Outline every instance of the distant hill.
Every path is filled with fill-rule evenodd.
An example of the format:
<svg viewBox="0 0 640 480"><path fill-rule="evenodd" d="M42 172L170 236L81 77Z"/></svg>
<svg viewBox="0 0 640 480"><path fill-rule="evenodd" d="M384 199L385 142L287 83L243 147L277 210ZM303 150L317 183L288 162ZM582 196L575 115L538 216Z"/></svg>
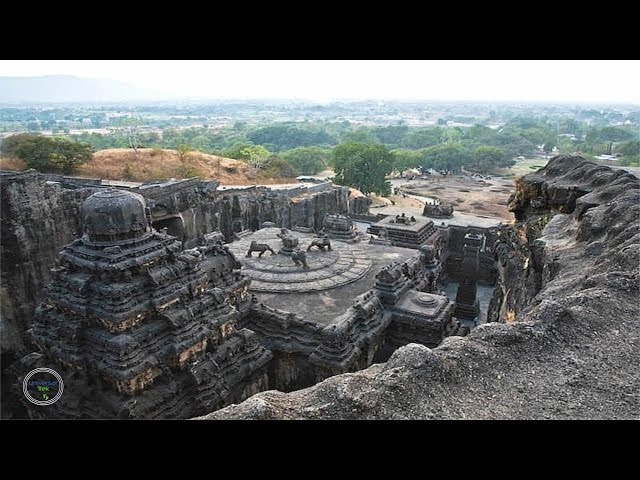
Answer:
<svg viewBox="0 0 640 480"><path fill-rule="evenodd" d="M110 79L98 78L82 78L70 76L52 75L51 76L29 77L0 77L0 103L26 103L33 102L37 103L60 102L108 102L132 100L156 100L167 96L160 93L133 86L124 82Z"/></svg>

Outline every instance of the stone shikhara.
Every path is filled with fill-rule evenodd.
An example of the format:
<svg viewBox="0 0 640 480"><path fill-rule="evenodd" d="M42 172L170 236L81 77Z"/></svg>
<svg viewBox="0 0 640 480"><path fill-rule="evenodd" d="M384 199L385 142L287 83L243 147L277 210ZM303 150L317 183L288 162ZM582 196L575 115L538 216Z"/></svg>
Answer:
<svg viewBox="0 0 640 480"><path fill-rule="evenodd" d="M67 418L184 418L246 398L247 393L263 390L267 384L266 366L273 355L258 343L253 332L236 328L238 313L235 305L246 300L248 281L239 272L240 265L233 254L214 235L204 236L201 247L185 250L178 238L157 231L150 226L150 215L142 195L118 190L103 190L92 195L82 204L84 235L62 249L43 303L38 309L29 335L36 350L22 359L25 368L35 364L49 365L61 374L67 386L64 396L49 408L31 411L34 417Z"/></svg>

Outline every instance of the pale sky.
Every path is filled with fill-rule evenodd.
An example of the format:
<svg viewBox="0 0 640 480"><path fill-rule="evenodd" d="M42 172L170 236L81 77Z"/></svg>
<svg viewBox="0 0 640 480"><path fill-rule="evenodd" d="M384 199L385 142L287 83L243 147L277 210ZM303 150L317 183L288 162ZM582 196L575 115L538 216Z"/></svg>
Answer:
<svg viewBox="0 0 640 480"><path fill-rule="evenodd" d="M0 76L68 75L119 80L173 97L306 99L320 101L339 99L375 99L398 100L408 99L492 101L618 103L640 104L640 61L554 60L548 61L464 60L284 60L162 60L20 61L4 61L0 62Z"/></svg>

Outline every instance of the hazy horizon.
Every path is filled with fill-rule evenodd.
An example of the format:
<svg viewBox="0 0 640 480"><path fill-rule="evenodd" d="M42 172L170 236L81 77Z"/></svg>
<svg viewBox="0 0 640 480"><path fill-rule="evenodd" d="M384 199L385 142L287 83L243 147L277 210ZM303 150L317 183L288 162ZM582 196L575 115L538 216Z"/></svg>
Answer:
<svg viewBox="0 0 640 480"><path fill-rule="evenodd" d="M439 60L417 61L393 60L209 60L205 61L179 60L114 60L64 61L48 60L38 61L14 60L0 62L0 77L70 76L85 80L108 80L125 83L144 100L166 101L249 100L287 100L325 103L335 101L403 101L592 104L640 104L640 61L504 60Z"/></svg>

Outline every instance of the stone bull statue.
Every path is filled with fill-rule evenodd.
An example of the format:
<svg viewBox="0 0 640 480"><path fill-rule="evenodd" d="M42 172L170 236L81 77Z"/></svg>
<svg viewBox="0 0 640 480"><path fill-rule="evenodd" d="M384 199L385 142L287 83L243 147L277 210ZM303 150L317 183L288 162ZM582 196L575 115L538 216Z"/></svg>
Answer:
<svg viewBox="0 0 640 480"><path fill-rule="evenodd" d="M313 246L317 246L319 250L324 251L325 251L325 247L328 251L332 251L330 239L326 236L321 237L313 239L307 249L307 251L310 251Z"/></svg>
<svg viewBox="0 0 640 480"><path fill-rule="evenodd" d="M259 257L261 257L266 251L270 251L271 255L275 255L275 253L268 244L257 243L256 241L252 241L249 249L246 256L248 257L252 257L252 252L256 251L260 252L258 256Z"/></svg>

